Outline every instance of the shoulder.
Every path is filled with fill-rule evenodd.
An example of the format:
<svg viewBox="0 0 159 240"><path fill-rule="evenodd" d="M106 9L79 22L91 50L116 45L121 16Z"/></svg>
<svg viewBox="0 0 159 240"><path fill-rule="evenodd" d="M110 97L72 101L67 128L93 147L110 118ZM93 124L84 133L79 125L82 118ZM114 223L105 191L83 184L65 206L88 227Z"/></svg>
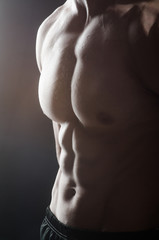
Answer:
<svg viewBox="0 0 159 240"><path fill-rule="evenodd" d="M66 2L66 3L59 7L49 16L43 21L39 28L37 32L36 43L36 57L39 70L41 71L41 61L42 55L44 44L47 38L47 36L50 30L54 25L63 13L66 7L67 1Z"/></svg>
<svg viewBox="0 0 159 240"><path fill-rule="evenodd" d="M150 0L145 4L141 5L141 13L142 25L141 32L138 32L138 37L136 41L137 42L133 42L133 56L135 56L135 63L138 68L139 73L143 83L144 83L145 87L155 93L159 94L159 70L158 66L159 60L159 0Z"/></svg>
<svg viewBox="0 0 159 240"><path fill-rule="evenodd" d="M157 33L159 29L159 0L151 0L149 1L148 2L143 4L142 13L143 11L143 23L145 30L145 31L148 35L152 33L151 32L155 30L154 34L155 32Z"/></svg>

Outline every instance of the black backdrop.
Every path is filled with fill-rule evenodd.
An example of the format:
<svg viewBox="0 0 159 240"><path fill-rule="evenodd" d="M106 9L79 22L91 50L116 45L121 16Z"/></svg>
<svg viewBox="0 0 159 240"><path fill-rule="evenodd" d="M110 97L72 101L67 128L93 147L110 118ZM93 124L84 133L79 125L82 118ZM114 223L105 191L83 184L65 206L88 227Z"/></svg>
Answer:
<svg viewBox="0 0 159 240"><path fill-rule="evenodd" d="M44 215L46 206L49 204L52 185L57 171L57 167L51 121L44 116L40 108L38 100L38 83L39 73L36 65L35 54L35 43L37 30L42 21L58 6L65 2L64 0L0 0L0 240L39 240L39 228Z"/></svg>

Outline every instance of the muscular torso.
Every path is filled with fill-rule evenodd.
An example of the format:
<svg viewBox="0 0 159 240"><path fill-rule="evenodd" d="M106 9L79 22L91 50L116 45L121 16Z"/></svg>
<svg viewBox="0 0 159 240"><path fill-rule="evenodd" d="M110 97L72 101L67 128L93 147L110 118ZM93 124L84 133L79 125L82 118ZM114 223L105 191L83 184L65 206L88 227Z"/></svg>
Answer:
<svg viewBox="0 0 159 240"><path fill-rule="evenodd" d="M59 220L65 224L76 227L104 231L133 231L159 227L159 194L158 190L159 176L158 172L159 167L159 71L157 67L159 50L157 43L159 39L159 32L157 23L158 9L158 4L153 3L127 4L110 5L101 13L88 18L85 8L68 0L65 4L48 18L43 25L43 40L40 55L41 74L39 88L39 99L44 113L53 121L59 166L59 170L53 188L50 208Z"/></svg>

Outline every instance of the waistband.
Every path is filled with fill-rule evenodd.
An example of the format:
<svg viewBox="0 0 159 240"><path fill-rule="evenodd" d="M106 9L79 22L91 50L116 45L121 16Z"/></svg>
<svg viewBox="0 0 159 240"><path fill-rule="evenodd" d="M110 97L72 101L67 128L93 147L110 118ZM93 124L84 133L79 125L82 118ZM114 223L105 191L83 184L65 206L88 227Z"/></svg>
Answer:
<svg viewBox="0 0 159 240"><path fill-rule="evenodd" d="M143 240L144 237L146 237L152 240L153 239L158 239L159 237L159 229L148 230L144 231L130 232L104 232L87 230L83 229L79 229L72 227L66 225L59 221L56 217L51 211L49 207L47 207L46 212L46 220L50 228L55 232L62 237L67 240L68 239L87 240L89 239L94 240L114 240L118 239L127 240L136 240L141 239Z"/></svg>

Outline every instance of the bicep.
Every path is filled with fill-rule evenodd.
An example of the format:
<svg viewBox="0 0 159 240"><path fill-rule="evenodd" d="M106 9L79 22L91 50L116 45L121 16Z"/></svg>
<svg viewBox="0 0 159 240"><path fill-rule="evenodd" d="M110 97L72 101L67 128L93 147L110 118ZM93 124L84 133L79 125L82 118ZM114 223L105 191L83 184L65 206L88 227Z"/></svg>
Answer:
<svg viewBox="0 0 159 240"><path fill-rule="evenodd" d="M138 34L138 38L134 40L137 40L131 44L132 49L131 53L133 57L133 63L136 68L135 70L136 72L135 73L138 78L142 84L144 88L151 91L151 93L159 94L159 65L158 67L159 61L159 22L157 17L156 17L147 35L145 33L142 28L137 32Z"/></svg>
<svg viewBox="0 0 159 240"><path fill-rule="evenodd" d="M43 52L45 52L45 44L44 44L48 33L53 24L55 23L61 12L63 8L63 4L62 6L58 7L51 15L46 18L40 26L37 32L36 43L36 59L38 67L40 72L42 71L42 66Z"/></svg>
<svg viewBox="0 0 159 240"><path fill-rule="evenodd" d="M150 89L154 91L155 93L159 94L159 16L158 16L151 29L149 33L148 39L149 43L149 46L147 47L148 57L150 58L149 60L149 64L148 68L152 70L151 71L145 68L145 72L148 73L150 72L151 73L147 75L149 78L150 85Z"/></svg>
<svg viewBox="0 0 159 240"><path fill-rule="evenodd" d="M42 55L44 42L49 28L50 19L50 15L40 26L37 32L36 43L36 59L39 70L41 73L42 67Z"/></svg>

